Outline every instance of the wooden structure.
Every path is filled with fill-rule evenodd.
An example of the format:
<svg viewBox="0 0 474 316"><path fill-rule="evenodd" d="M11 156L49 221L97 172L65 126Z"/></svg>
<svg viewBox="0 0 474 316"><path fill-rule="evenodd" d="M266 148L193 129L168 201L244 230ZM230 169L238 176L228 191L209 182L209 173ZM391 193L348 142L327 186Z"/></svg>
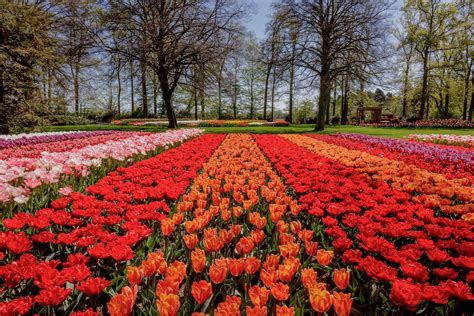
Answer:
<svg viewBox="0 0 474 316"><path fill-rule="evenodd" d="M382 107L360 107L358 108L357 109L357 122L360 123L364 123L365 121L365 116L367 112L371 113L369 123L379 123L381 122L382 114Z"/></svg>

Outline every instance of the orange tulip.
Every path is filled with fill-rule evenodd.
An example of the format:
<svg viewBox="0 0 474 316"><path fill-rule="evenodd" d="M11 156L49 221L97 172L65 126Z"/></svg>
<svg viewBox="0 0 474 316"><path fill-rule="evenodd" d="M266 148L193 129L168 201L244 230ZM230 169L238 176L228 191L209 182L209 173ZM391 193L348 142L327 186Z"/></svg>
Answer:
<svg viewBox="0 0 474 316"><path fill-rule="evenodd" d="M157 298L157 308L160 316L174 316L178 314L180 305L179 299L178 295L174 294L160 294Z"/></svg>
<svg viewBox="0 0 474 316"><path fill-rule="evenodd" d="M195 272L198 273L203 272L206 265L206 257L204 251L201 249L195 249L191 254L191 260L192 266Z"/></svg>
<svg viewBox="0 0 474 316"><path fill-rule="evenodd" d="M185 224L186 233L191 234L198 230L197 222L193 220L194 221L186 221Z"/></svg>
<svg viewBox="0 0 474 316"><path fill-rule="evenodd" d="M278 282L272 286L271 291L272 296L278 301L284 301L288 299L289 297L289 287L286 285L280 282Z"/></svg>
<svg viewBox="0 0 474 316"><path fill-rule="evenodd" d="M156 294L157 298L160 294L178 294L179 290L180 284L178 281L164 278L166 279L162 280L159 280L156 286Z"/></svg>
<svg viewBox="0 0 474 316"><path fill-rule="evenodd" d="M322 313L326 312L331 308L332 304L332 298L329 292L329 291L315 287L309 289L309 296L311 305L314 310L320 313Z"/></svg>
<svg viewBox="0 0 474 316"><path fill-rule="evenodd" d="M251 252L255 246L255 245L251 238L245 237L241 237L241 238L237 243L235 248L238 253L241 254L247 254Z"/></svg>
<svg viewBox="0 0 474 316"><path fill-rule="evenodd" d="M191 291L192 295L198 304L203 304L212 294L212 287L211 283L202 280L198 282L193 282Z"/></svg>
<svg viewBox="0 0 474 316"><path fill-rule="evenodd" d="M140 284L144 275L144 272L142 268L141 267L129 266L127 268L127 277L129 282L131 286L138 285Z"/></svg>
<svg viewBox="0 0 474 316"><path fill-rule="evenodd" d="M240 311L241 299L240 297L234 296L226 296L226 298L224 302L219 303L217 308L214 312L214 315L217 316L240 315L241 315Z"/></svg>
<svg viewBox="0 0 474 316"><path fill-rule="evenodd" d="M250 288L248 294L249 292L249 295L250 299L254 306L264 306L266 303L268 299L268 295L270 291L265 287L260 287L256 285Z"/></svg>
<svg viewBox="0 0 474 316"><path fill-rule="evenodd" d="M337 287L341 290L342 290L346 289L349 283L350 276L350 272L345 269L340 269L342 270L335 269L334 271L333 280Z"/></svg>
<svg viewBox="0 0 474 316"><path fill-rule="evenodd" d="M277 271L273 268L268 268L270 269L262 269L260 272L260 279L265 285L266 286L270 288L278 281L278 275Z"/></svg>
<svg viewBox="0 0 474 316"><path fill-rule="evenodd" d="M232 214L228 209L222 209L221 212L221 217L223 221L227 221L231 218Z"/></svg>
<svg viewBox="0 0 474 316"><path fill-rule="evenodd" d="M216 252L222 249L224 245L224 243L222 239L216 234L214 235L208 236L204 236L203 243L205 249L209 252Z"/></svg>
<svg viewBox="0 0 474 316"><path fill-rule="evenodd" d="M290 282L293 277L294 273L292 266L284 264L282 265L280 265L278 269L278 273L279 279L283 282L287 283Z"/></svg>
<svg viewBox="0 0 474 316"><path fill-rule="evenodd" d="M293 242L294 238L293 234L282 232L278 234L279 240L279 244L282 245L284 245Z"/></svg>
<svg viewBox="0 0 474 316"><path fill-rule="evenodd" d="M317 242L307 241L306 240L305 245L306 254L310 256L314 256L317 254L318 248L318 244Z"/></svg>
<svg viewBox="0 0 474 316"><path fill-rule="evenodd" d="M257 229L252 231L250 237L254 243L254 244L258 244L262 243L265 239L265 234L263 230L262 230Z"/></svg>
<svg viewBox="0 0 474 316"><path fill-rule="evenodd" d="M165 237L169 237L171 235L174 228L175 224L172 219L168 218L166 218L161 221L161 228L162 232Z"/></svg>
<svg viewBox="0 0 474 316"><path fill-rule="evenodd" d="M283 306L277 305L276 310L276 316L295 316L295 311L293 307L288 307L284 305Z"/></svg>
<svg viewBox="0 0 474 316"><path fill-rule="evenodd" d="M337 315L338 316L349 316L352 308L352 301L351 295L350 293L346 294L341 293L333 292L333 301L334 309Z"/></svg>
<svg viewBox="0 0 474 316"><path fill-rule="evenodd" d="M279 255L269 254L271 255L267 255L266 260L263 266L265 269L272 268L276 269L278 267L280 259L280 257Z"/></svg>
<svg viewBox="0 0 474 316"><path fill-rule="evenodd" d="M219 284L223 282L227 276L228 268L226 264L220 264L215 262L215 263L210 266L209 271L209 276L213 284Z"/></svg>
<svg viewBox="0 0 474 316"><path fill-rule="evenodd" d="M232 258L228 258L227 261L229 269L229 270L232 276L236 277L240 276L243 272L244 268L244 259L242 258L238 259Z"/></svg>
<svg viewBox="0 0 474 316"><path fill-rule="evenodd" d="M240 217L242 215L243 211L242 207L236 206L234 206L232 210L234 216L236 217ZM245 207L245 202L244 205Z"/></svg>
<svg viewBox="0 0 474 316"><path fill-rule="evenodd" d="M232 240L234 237L231 231L223 229L219 231L219 238L221 238L224 243L225 244L229 244Z"/></svg>
<svg viewBox="0 0 474 316"><path fill-rule="evenodd" d="M330 250L319 249L317 252L317 257L316 255L317 261L318 263L323 266L328 266L331 262L334 256L334 252Z"/></svg>
<svg viewBox="0 0 474 316"><path fill-rule="evenodd" d="M292 231L292 232L296 234L300 232L302 228L302 223L299 221L293 221L290 223L290 227Z"/></svg>
<svg viewBox="0 0 474 316"><path fill-rule="evenodd" d="M268 314L266 306L256 306L254 307L246 306L246 315L249 316L259 316L266 315Z"/></svg>
<svg viewBox="0 0 474 316"><path fill-rule="evenodd" d="M289 226L285 221L281 220L277 222L276 227L276 228L279 233L286 233L288 232L288 228Z"/></svg>
<svg viewBox="0 0 474 316"><path fill-rule="evenodd" d="M189 250L193 250L198 242L198 237L195 233L188 235L184 235L183 238L184 241L186 246Z"/></svg>
<svg viewBox="0 0 474 316"><path fill-rule="evenodd" d="M314 286L317 282L317 274L315 270L311 268L305 268L307 269L302 269L301 273L301 277L302 283L305 288L309 288L314 287Z"/></svg>
<svg viewBox="0 0 474 316"><path fill-rule="evenodd" d="M245 257L244 270L247 274L255 274L258 270L260 267L261 262L260 261L259 259L252 257L247 257L246 259Z"/></svg>
<svg viewBox="0 0 474 316"><path fill-rule="evenodd" d="M296 243L291 242L293 243L288 243L284 245L280 245L279 247L281 255L284 257L293 257L297 256L300 248L300 244Z"/></svg>
<svg viewBox="0 0 474 316"><path fill-rule="evenodd" d="M153 252L148 254L146 261L147 261L149 265L153 266L155 270L158 274L163 274L165 273L167 268L167 264L161 251L157 251L159 252ZM147 272L145 273L147 277L150 277Z"/></svg>
<svg viewBox="0 0 474 316"><path fill-rule="evenodd" d="M176 281L180 283L183 281L186 276L186 264L180 261L174 261L168 268L166 271L165 278L169 280Z"/></svg>
<svg viewBox="0 0 474 316"><path fill-rule="evenodd" d="M240 234L242 230L242 225L233 225L231 228L231 230L233 234L234 238L239 235L240 235Z"/></svg>
<svg viewBox="0 0 474 316"><path fill-rule="evenodd" d="M172 218L173 221L175 225L180 225L184 219L184 215L181 213L175 213Z"/></svg>
<svg viewBox="0 0 474 316"><path fill-rule="evenodd" d="M312 230L304 229L305 230L301 230L298 234L299 238L304 241L307 242L311 241L313 237L314 233Z"/></svg>
<svg viewBox="0 0 474 316"><path fill-rule="evenodd" d="M129 287L127 286L122 288L120 294L115 295L107 304L108 311L111 316L127 316L133 311L133 307L135 304L137 294L138 286Z"/></svg>

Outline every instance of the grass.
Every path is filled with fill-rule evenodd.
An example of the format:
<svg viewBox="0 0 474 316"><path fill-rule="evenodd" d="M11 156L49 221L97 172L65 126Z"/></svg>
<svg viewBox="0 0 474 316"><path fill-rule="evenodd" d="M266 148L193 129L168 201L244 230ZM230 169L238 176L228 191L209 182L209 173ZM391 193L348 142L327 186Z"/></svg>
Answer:
<svg viewBox="0 0 474 316"><path fill-rule="evenodd" d="M355 133L394 138L401 138L413 134L443 134L470 135L474 136L474 129L456 129L434 128L420 128L368 127L347 125L349 126L328 126L323 133L334 133L338 132L349 133ZM209 127L203 129L208 133L244 133L267 134L290 133L314 133L314 125L303 124L301 125L295 125L284 127L260 126L238 127ZM100 125L83 125L61 126L48 126L41 129L44 131L72 131L76 130L80 131L103 130L141 131L156 132L165 131L167 128L154 126L134 126Z"/></svg>

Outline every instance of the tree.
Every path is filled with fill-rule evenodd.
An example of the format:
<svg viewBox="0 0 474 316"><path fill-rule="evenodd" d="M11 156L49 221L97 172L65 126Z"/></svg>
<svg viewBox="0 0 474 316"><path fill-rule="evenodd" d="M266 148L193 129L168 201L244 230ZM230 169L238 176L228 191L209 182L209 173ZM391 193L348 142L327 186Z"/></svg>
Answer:
<svg viewBox="0 0 474 316"><path fill-rule="evenodd" d="M386 33L385 14L390 7L388 1L365 0L367 1L353 0L343 1L331 0L307 1L302 0L288 2L293 14L300 22L300 37L298 47L301 51L297 63L317 75L319 82L319 96L317 121L315 130L324 130L326 110L330 101L330 92L333 80L338 76L351 68L368 69L380 60L380 45Z"/></svg>
<svg viewBox="0 0 474 316"><path fill-rule="evenodd" d="M440 41L451 34L454 29L452 21L456 10L455 6L450 3L445 3L440 0L407 0L402 10L413 17L406 25L408 33L409 40L415 43L414 47L422 61L422 80L421 101L418 116L419 119L423 119L426 111L428 93L429 67L430 58L433 52L439 48Z"/></svg>
<svg viewBox="0 0 474 316"><path fill-rule="evenodd" d="M40 97L40 84L38 78L44 65L51 65L55 62L51 55L55 47L55 42L49 35L49 30L51 19L49 14L37 6L25 4L17 4L12 1L0 0L0 49L0 133L7 134L13 124L24 124L19 118L26 113L35 111L36 106L40 106L37 101Z"/></svg>
<svg viewBox="0 0 474 316"><path fill-rule="evenodd" d="M235 32L232 26L244 11L244 7L235 0L189 1L176 1L154 0L145 1L131 0L109 1L108 6L103 15L104 24L109 32L121 29L128 29L128 38L134 45L119 49L109 46L104 35L95 33L103 47L113 50L129 57L141 59L144 64L155 72L159 82L162 99L167 115L170 128L177 128L177 122L173 105L173 95L186 69L197 62L203 64L216 58L222 51L222 42L214 40L217 36L222 36ZM199 60L195 61L198 55Z"/></svg>

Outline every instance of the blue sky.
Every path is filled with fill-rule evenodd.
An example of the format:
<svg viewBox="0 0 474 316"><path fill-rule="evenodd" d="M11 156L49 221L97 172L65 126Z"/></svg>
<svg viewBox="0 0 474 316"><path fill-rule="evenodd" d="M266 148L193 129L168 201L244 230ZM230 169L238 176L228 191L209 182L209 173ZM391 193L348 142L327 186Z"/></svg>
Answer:
<svg viewBox="0 0 474 316"><path fill-rule="evenodd" d="M272 4L275 0L249 0L249 2L252 6L252 15L248 19L248 24L246 24L247 29L255 34L260 39L264 38L265 34L265 30L266 24L269 20L272 12ZM403 0L395 0L393 8L393 18L395 23L398 18L400 9L403 4Z"/></svg>
<svg viewBox="0 0 474 316"><path fill-rule="evenodd" d="M255 34L260 39L264 38L266 24L269 20L272 12L272 6L273 0L254 0L249 2L253 5L252 9L255 13L249 17L249 21L247 25L247 29Z"/></svg>

